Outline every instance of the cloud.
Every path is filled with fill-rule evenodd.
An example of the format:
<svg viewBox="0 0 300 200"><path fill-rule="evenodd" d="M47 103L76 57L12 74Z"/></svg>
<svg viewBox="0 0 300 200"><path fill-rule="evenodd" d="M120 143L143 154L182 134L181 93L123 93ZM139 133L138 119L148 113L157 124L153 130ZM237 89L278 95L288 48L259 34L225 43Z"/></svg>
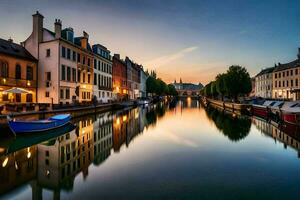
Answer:
<svg viewBox="0 0 300 200"><path fill-rule="evenodd" d="M145 63L146 66L152 66L152 68L156 68L167 64L172 62L173 61L181 58L185 56L185 55L198 49L198 47L197 46L193 46L181 50L177 52L167 55L162 56L154 59Z"/></svg>

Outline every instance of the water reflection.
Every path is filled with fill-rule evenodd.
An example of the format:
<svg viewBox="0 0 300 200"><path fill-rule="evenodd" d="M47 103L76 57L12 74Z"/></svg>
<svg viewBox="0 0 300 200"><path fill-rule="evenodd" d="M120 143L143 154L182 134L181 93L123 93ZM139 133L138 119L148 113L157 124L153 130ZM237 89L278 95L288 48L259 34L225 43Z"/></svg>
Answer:
<svg viewBox="0 0 300 200"><path fill-rule="evenodd" d="M109 112L95 116L89 116L79 119L74 122L77 126L70 126L40 135L36 135L20 137L16 139L8 139L0 144L1 151L0 164L1 162L0 175L0 195L19 187L25 183L30 183L32 191L32 198L37 199L42 199L44 189L51 192L54 199L59 199L61 190L68 191L73 191L75 177L82 173L83 178L87 180L89 173L89 166L93 163L96 167L103 163L111 154L112 149L115 153L119 153L123 147L128 147L133 140L139 135L143 133L144 129L156 123L157 119L161 117L165 114L166 110L165 103L160 104L120 111L116 113Z"/></svg>
<svg viewBox="0 0 300 200"><path fill-rule="evenodd" d="M215 108L211 107L206 107L206 111L208 118L212 120L217 128L226 136L232 141L236 142L241 140L245 138L249 134L251 126L251 119L246 116L234 115L236 114L229 113L225 111L221 111Z"/></svg>
<svg viewBox="0 0 300 200"><path fill-rule="evenodd" d="M263 119L257 117L253 117L253 123L257 128L259 130L265 135L269 137L273 138L275 143L279 142L284 144L283 145L284 149L287 149L288 146L292 148L298 152L298 156L300 159L300 127L288 124L280 125L273 123L271 123Z"/></svg>

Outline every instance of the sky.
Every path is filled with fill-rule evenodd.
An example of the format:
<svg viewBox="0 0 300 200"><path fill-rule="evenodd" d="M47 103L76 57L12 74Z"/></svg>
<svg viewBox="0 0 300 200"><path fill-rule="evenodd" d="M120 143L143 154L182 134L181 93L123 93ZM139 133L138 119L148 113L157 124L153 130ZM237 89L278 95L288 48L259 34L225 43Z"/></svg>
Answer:
<svg viewBox="0 0 300 200"><path fill-rule="evenodd" d="M44 27L53 30L55 18L62 19L63 28L70 27L74 29L76 36L81 36L84 29L89 35L91 44L99 43L107 47L113 53L119 53L123 59L126 55L149 70L156 70L159 77L169 83L181 78L184 82L201 83L205 84L214 79L217 74L225 72L230 65L237 64L246 67L252 77L264 68L270 67L279 62L283 63L291 61L297 58L298 48L300 44L300 1L264 0L141 0L49 0L0 0L0 38L7 39L11 37L15 42L22 42L29 36L32 30L32 15L38 10L44 17Z"/></svg>

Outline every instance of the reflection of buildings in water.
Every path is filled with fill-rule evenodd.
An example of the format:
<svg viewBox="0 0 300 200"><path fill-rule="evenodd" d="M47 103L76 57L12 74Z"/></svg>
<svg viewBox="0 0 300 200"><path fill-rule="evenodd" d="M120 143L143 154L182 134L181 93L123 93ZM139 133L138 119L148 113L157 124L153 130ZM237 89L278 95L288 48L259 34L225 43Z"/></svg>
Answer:
<svg viewBox="0 0 300 200"><path fill-rule="evenodd" d="M37 163L37 148L36 146L32 146L7 155L0 156L0 194L2 194L8 191L9 190L13 189L22 184L34 179L36 175L37 169L36 167Z"/></svg>
<svg viewBox="0 0 300 200"><path fill-rule="evenodd" d="M291 125L286 125L283 127L281 129L264 120L259 118L253 117L253 122L260 131L266 135L272 137L275 141L275 142L279 141L284 144L284 148L288 148L286 147L289 146L294 149L298 152L298 157L300 157L300 132L299 127L298 127Z"/></svg>
<svg viewBox="0 0 300 200"><path fill-rule="evenodd" d="M146 113L148 108L137 107L128 111L125 111L119 115L116 115L113 120L113 148L115 152L119 152L123 144L126 144L126 146L129 146L129 144L132 140L134 138L140 133L143 132L145 126L147 122L146 117Z"/></svg>
<svg viewBox="0 0 300 200"><path fill-rule="evenodd" d="M58 195L60 188L68 190L73 188L73 182L76 175L82 171L84 179L88 174L88 167L93 160L94 155L93 152L93 127L92 118L87 119L83 120L78 123L78 128L64 135L60 136L55 139L49 141L38 145L38 172L36 188L34 188L36 196L42 196L41 188L46 188L54 190L54 196Z"/></svg>
<svg viewBox="0 0 300 200"><path fill-rule="evenodd" d="M32 194L34 199L41 199L43 196L43 188L47 189L53 192L54 199L59 199L61 189L68 190L72 190L75 178L82 170L84 179L88 174L88 168L92 161L97 166L110 156L112 146L117 153L123 144L129 145L130 141L143 131L148 122L146 118L147 108L136 108L122 113L113 117L110 113L103 114L93 122L92 118L87 118L78 122L78 128L70 132L48 141L16 152L8 155L0 157L0 181L0 194L5 192L29 181L32 188Z"/></svg>
<svg viewBox="0 0 300 200"><path fill-rule="evenodd" d="M95 166L100 164L110 156L110 154L112 146L112 134L113 136L112 129L113 131L112 124L112 115L109 113L105 113L104 115L96 119L94 123L94 162Z"/></svg>

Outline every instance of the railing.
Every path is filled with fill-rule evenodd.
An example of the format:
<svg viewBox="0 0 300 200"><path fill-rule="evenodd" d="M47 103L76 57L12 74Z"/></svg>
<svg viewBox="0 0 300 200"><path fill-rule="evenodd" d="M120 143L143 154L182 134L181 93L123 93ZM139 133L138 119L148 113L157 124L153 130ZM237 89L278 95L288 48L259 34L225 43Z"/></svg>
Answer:
<svg viewBox="0 0 300 200"><path fill-rule="evenodd" d="M0 80L0 85L8 86L23 87L24 88L29 87L36 87L37 85L36 80L31 80L19 79L9 78L5 78L1 77Z"/></svg>

